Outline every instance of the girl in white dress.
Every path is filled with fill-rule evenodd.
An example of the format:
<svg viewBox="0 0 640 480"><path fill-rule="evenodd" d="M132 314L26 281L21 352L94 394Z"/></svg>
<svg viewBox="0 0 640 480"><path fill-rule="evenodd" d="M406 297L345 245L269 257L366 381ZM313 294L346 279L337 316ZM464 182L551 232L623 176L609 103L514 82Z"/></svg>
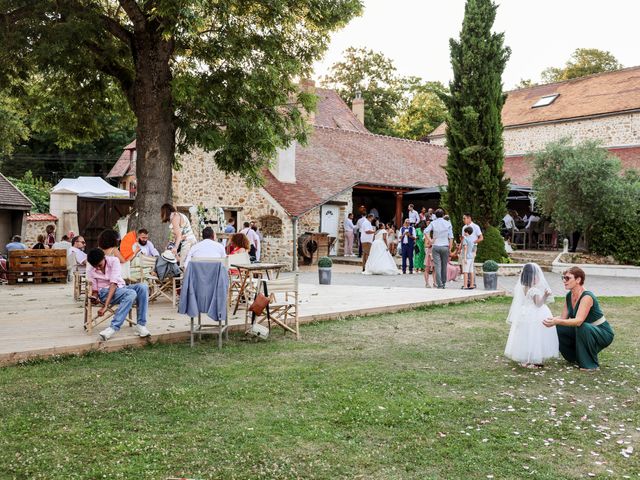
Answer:
<svg viewBox="0 0 640 480"><path fill-rule="evenodd" d="M369 256L363 274L372 275L370 274L385 275L397 275L399 271L394 259L389 252L387 244L387 232L382 223L379 226L370 250Z"/></svg>
<svg viewBox="0 0 640 480"><path fill-rule="evenodd" d="M553 316L547 304L554 301L550 288L540 267L534 263L528 263L524 267L518 282L514 290L514 296L507 320L511 326L504 354L508 358L520 363L524 366L532 368L541 367L547 359L558 357L559 353L559 343L555 327L549 328L544 326L542 321Z"/></svg>

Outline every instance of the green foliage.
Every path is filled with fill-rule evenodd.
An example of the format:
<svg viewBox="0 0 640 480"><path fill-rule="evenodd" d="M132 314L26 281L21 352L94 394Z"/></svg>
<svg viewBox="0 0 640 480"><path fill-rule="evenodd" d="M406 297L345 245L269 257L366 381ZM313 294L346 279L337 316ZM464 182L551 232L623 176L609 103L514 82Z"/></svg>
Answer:
<svg viewBox="0 0 640 480"><path fill-rule="evenodd" d="M319 258L318 263L318 267L323 268L331 268L333 263L331 258L327 256L323 256Z"/></svg>
<svg viewBox="0 0 640 480"><path fill-rule="evenodd" d="M519 83L515 86L516 89L527 88L537 85L532 79L521 79Z"/></svg>
<svg viewBox="0 0 640 480"><path fill-rule="evenodd" d="M624 67L618 61L610 52L597 49L583 48L578 48L573 53L563 68L551 67L543 71L541 76L543 83L550 83L572 79L598 73L618 70Z"/></svg>
<svg viewBox="0 0 640 480"><path fill-rule="evenodd" d="M412 79L406 87L407 95L406 104L400 110L398 118L394 123L394 133L399 137L419 140L429 134L445 120L447 111L444 103L438 95L448 93L447 89L441 82L423 82L418 79Z"/></svg>
<svg viewBox="0 0 640 480"><path fill-rule="evenodd" d="M534 154L535 171L533 181L533 186L536 193L536 200L543 215L551 219L556 229L567 235L575 231L583 231L589 245L593 226L604 219L609 220L615 218L616 206L623 189L619 177L621 166L618 158L608 153L597 141L587 141L573 146L569 137L550 143L543 150Z"/></svg>
<svg viewBox="0 0 640 480"><path fill-rule="evenodd" d="M344 59L334 64L327 75L321 79L321 84L326 87L335 89L343 100L349 105L359 92L365 102L365 125L367 129L376 134L390 135L394 134L393 123L403 99L403 81L396 73L396 69L392 60L380 53L370 49L349 47L343 53Z"/></svg>
<svg viewBox="0 0 640 480"><path fill-rule="evenodd" d="M446 169L448 184L443 201L454 225L462 224L462 214L468 210L481 226L498 225L506 210L506 199L508 191L508 180L504 178L504 153L503 149L501 111L506 98L502 91L501 76L510 55L510 49L504 46L504 34L492 33L497 7L491 0L468 0L459 41L450 39L451 60L454 77L449 87L451 95L440 95L448 109L446 139L449 152Z"/></svg>
<svg viewBox="0 0 640 480"><path fill-rule="evenodd" d="M486 260L500 261L502 258L507 256L504 246L504 240L498 228L490 226L484 230L483 234L484 240L478 244L478 247L476 257L476 262L483 262Z"/></svg>
<svg viewBox="0 0 640 480"><path fill-rule="evenodd" d="M25 124L25 112L20 108L20 104L16 99L12 97L5 91L0 91L0 156L11 154L15 144L21 140L25 140L28 136L28 129Z"/></svg>
<svg viewBox="0 0 640 480"><path fill-rule="evenodd" d="M499 264L496 261L492 260L485 260L483 264L482 268L484 272L488 272L489 273L493 272L497 272L499 268Z"/></svg>
<svg viewBox="0 0 640 480"><path fill-rule="evenodd" d="M25 195L34 203L34 207L32 208L32 212L37 213L49 213L49 208L51 184L39 178L33 176L31 171L27 171L20 179L12 178L8 179Z"/></svg>

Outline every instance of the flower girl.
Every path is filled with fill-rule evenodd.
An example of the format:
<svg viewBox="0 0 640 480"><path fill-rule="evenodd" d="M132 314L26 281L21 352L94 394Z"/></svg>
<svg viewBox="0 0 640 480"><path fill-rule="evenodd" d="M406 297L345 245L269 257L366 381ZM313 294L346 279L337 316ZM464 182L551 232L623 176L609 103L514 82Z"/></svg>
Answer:
<svg viewBox="0 0 640 480"><path fill-rule="evenodd" d="M534 263L528 263L524 267L519 280L514 290L514 296L507 320L511 326L505 350L505 356L530 368L541 367L546 359L557 357L559 353L559 343L555 327L549 328L544 326L543 320L552 317L552 313L546 304L554 301L550 288L540 267Z"/></svg>

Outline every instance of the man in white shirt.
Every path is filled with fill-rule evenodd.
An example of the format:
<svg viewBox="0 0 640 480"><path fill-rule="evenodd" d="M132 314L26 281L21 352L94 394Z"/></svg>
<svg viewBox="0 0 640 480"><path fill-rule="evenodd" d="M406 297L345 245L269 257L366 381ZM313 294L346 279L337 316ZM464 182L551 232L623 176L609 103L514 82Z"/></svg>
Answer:
<svg viewBox="0 0 640 480"><path fill-rule="evenodd" d="M195 244L190 250L184 262L184 269L186 270L189 262L194 258L224 258L226 255L225 249L223 245L215 240L215 235L211 227L206 227L202 232L202 236L203 240Z"/></svg>
<svg viewBox="0 0 640 480"><path fill-rule="evenodd" d="M354 225L352 221L353 217L353 213L349 213L344 221L344 234L345 242L344 251L344 255L349 257L354 256L353 252L354 230Z"/></svg>
<svg viewBox="0 0 640 480"><path fill-rule="evenodd" d="M528 220L525 229L529 231L532 225L532 224L540 221L540 217L538 216L534 213L532 213L528 218Z"/></svg>
<svg viewBox="0 0 640 480"><path fill-rule="evenodd" d="M371 223L375 217L371 214L369 214L362 223L360 233L360 240L362 248L362 271L364 271L374 237L375 231Z"/></svg>
<svg viewBox="0 0 640 480"><path fill-rule="evenodd" d="M444 219L444 211L438 208L435 212L436 220L431 223L424 231L426 237L433 231L432 248L432 254L436 276L436 284L437 288L445 289L447 277L447 267L453 242L453 235L451 223Z"/></svg>
<svg viewBox="0 0 640 480"><path fill-rule="evenodd" d="M257 260L258 260L257 253L260 249L260 239L258 235L251 227L250 222L243 222L243 228L240 232L248 237L251 246L250 250L249 255Z"/></svg>
<svg viewBox="0 0 640 480"><path fill-rule="evenodd" d="M149 239L148 231L144 228L138 230L137 235L137 248L139 252L147 256L151 256L156 257L160 254Z"/></svg>
<svg viewBox="0 0 640 480"><path fill-rule="evenodd" d="M69 241L69 238L67 234L63 235L60 241L56 242L52 245L52 249L63 249L67 251L67 254L72 245Z"/></svg>
<svg viewBox="0 0 640 480"><path fill-rule="evenodd" d="M470 236L476 245L483 241L483 235L481 230L479 226L473 222L472 217L470 213L465 213L463 216L463 221L464 225L461 231L461 237L464 238L464 230L468 225L473 229L473 233Z"/></svg>
<svg viewBox="0 0 640 480"><path fill-rule="evenodd" d="M418 212L414 209L414 205L409 203L408 208L408 218L410 225L415 227L419 221L420 221Z"/></svg>
<svg viewBox="0 0 640 480"><path fill-rule="evenodd" d="M518 231L518 229L515 224L515 221L510 212L506 212L508 213L503 217L503 221L505 226L505 229L510 231L513 230Z"/></svg>
<svg viewBox="0 0 640 480"><path fill-rule="evenodd" d="M358 257L362 257L363 252L362 247L362 243L360 240L360 235L363 230L362 228L362 224L367 220L365 214L362 214L360 218L358 220L355 227L354 232L354 237L358 239Z"/></svg>
<svg viewBox="0 0 640 480"><path fill-rule="evenodd" d="M85 239L81 236L77 236L72 239L71 243L72 245L68 251L67 256L68 260L67 261L68 265L76 265L76 270L83 273L86 269L87 254L84 251L86 244ZM73 255L73 259L68 258Z"/></svg>

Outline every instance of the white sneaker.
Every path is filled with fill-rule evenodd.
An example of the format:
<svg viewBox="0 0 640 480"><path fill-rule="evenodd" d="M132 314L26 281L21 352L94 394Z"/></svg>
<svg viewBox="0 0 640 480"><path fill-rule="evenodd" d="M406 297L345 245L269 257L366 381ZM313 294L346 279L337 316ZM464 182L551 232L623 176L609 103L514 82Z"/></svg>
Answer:
<svg viewBox="0 0 640 480"><path fill-rule="evenodd" d="M151 335L150 331L145 327L147 326L140 325L136 325L135 328L136 331L140 337L147 337L151 336Z"/></svg>
<svg viewBox="0 0 640 480"><path fill-rule="evenodd" d="M107 328L99 333L99 335L103 341L106 341L113 336L116 332L116 330L111 327L107 327Z"/></svg>

